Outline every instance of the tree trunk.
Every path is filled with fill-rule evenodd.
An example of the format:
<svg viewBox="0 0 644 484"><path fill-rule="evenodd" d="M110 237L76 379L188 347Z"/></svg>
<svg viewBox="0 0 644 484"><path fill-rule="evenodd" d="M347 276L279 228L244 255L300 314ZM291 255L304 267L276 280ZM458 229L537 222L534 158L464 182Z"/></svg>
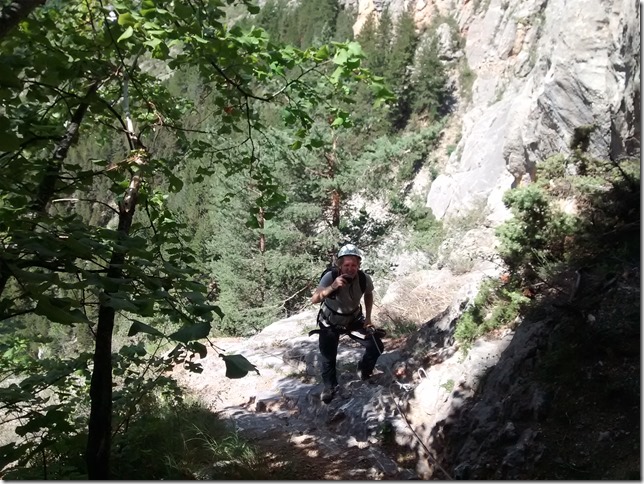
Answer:
<svg viewBox="0 0 644 484"><path fill-rule="evenodd" d="M264 230L265 222L264 211L264 207L259 207L258 219L258 223L260 231L259 248L260 254L264 255L266 248L266 242Z"/></svg>
<svg viewBox="0 0 644 484"><path fill-rule="evenodd" d="M332 190L331 197L331 225L336 228L338 228L340 224L340 217L341 195L337 188ZM334 136L332 144L332 152L324 154L327 161L327 177L332 180L335 178L336 166L336 146L337 138Z"/></svg>
<svg viewBox="0 0 644 484"><path fill-rule="evenodd" d="M85 100L78 106L73 115L62 139L55 148L52 158L49 163L44 177L39 185L35 201L32 208L36 212L43 212L47 207L55 192L56 185L62 165L71 147L77 139L81 123L86 113L89 106L87 99L96 93L100 83L96 81L90 88L85 96Z"/></svg>
<svg viewBox="0 0 644 484"><path fill-rule="evenodd" d="M105 292L99 308L93 371L90 386L90 395L91 405L86 456L86 460L88 471L88 478L92 480L110 478L110 469L109 464L111 448L112 394L112 339L115 317L115 309L104 304L111 294ZM129 234L136 206L136 202L141 182L139 175L133 175L129 187L124 198L119 207L119 223L118 228L119 238L126 238ZM111 256L107 277L117 279L122 277L122 267L127 255L125 251L115 249ZM145 164L147 159L145 150L141 149L134 152L130 162L139 166Z"/></svg>
<svg viewBox="0 0 644 484"><path fill-rule="evenodd" d="M90 88L85 96L85 101L78 106L73 114L65 134L62 139L55 148L44 177L40 183L37 191L36 198L33 202L32 206L32 210L38 213L44 212L55 192L55 186L62 164L68 153L71 147L77 138L81 123L87 111L89 104L86 100L97 92L100 83L96 82ZM7 282L11 276L11 272L4 258L0 257L0 295L2 295ZM4 15L4 11L0 15L0 20Z"/></svg>
<svg viewBox="0 0 644 484"><path fill-rule="evenodd" d="M90 387L91 410L90 414L86 460L88 472L88 478L92 480L110 478L109 461L111 446L112 385L112 376L111 347L115 313L114 309L101 305L99 310L94 359L94 365ZM108 271L109 277L119 276L118 271ZM114 253L111 263L119 262Z"/></svg>

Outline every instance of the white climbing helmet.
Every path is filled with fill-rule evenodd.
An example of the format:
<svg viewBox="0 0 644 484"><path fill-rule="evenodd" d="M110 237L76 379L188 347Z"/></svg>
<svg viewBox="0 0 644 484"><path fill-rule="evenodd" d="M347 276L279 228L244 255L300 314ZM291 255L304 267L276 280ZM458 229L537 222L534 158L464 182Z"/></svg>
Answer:
<svg viewBox="0 0 644 484"><path fill-rule="evenodd" d="M347 244L343 246L342 246L339 251L338 250L337 257L338 259L342 257L347 256L349 255L358 257L361 261L362 257L362 252L353 244Z"/></svg>

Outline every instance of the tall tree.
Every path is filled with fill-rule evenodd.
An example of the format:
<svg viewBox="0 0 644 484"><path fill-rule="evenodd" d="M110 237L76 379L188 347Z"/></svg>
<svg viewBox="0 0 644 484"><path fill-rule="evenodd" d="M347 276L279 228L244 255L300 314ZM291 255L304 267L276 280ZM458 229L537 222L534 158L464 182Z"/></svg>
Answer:
<svg viewBox="0 0 644 484"><path fill-rule="evenodd" d="M396 130L402 130L406 125L412 110L412 72L414 57L417 45L417 37L414 16L414 5L410 3L397 19L394 39L388 57L388 61L385 69L384 76L389 85L392 89L397 99L390 112L391 125Z"/></svg>
<svg viewBox="0 0 644 484"><path fill-rule="evenodd" d="M307 48L313 45L319 45L330 40L333 36L335 31L336 21L339 9L337 0L301 0L296 9L296 28L298 32L298 46L302 48Z"/></svg>
<svg viewBox="0 0 644 484"><path fill-rule="evenodd" d="M349 139L346 144L355 150L388 131L389 128L386 111L374 108L375 93L365 85L358 85L356 91L356 103L353 110L356 128L355 129L356 135L353 140ZM382 34L384 28L380 30L377 16L372 12L367 18L356 38L363 49L365 57L365 63L374 74L382 77L386 61L385 57L388 47L383 47L384 42ZM388 19L385 18L385 26Z"/></svg>
<svg viewBox="0 0 644 484"><path fill-rule="evenodd" d="M437 40L434 36L423 40L420 47L412 77L413 92L412 99L412 107L415 112L431 121L435 120L446 112L450 99L450 95L448 87L448 78L446 69L439 57Z"/></svg>
<svg viewBox="0 0 644 484"><path fill-rule="evenodd" d="M337 15L334 36L333 40L341 42L350 41L354 39L353 26L355 23L357 16L355 10L346 7L344 8L340 8Z"/></svg>

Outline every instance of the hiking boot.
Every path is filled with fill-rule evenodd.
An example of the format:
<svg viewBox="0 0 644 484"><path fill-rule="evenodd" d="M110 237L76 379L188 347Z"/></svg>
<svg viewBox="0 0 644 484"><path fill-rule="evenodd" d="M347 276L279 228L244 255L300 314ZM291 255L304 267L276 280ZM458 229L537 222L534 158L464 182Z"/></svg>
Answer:
<svg viewBox="0 0 644 484"><path fill-rule="evenodd" d="M332 387L330 386L325 386L325 387L320 396L322 401L326 404L330 403L330 402L333 398L336 392L337 386Z"/></svg>
<svg viewBox="0 0 644 484"><path fill-rule="evenodd" d="M359 379L363 381L367 380L371 377L372 373L372 372L362 369L360 362L358 365L357 371L357 375Z"/></svg>

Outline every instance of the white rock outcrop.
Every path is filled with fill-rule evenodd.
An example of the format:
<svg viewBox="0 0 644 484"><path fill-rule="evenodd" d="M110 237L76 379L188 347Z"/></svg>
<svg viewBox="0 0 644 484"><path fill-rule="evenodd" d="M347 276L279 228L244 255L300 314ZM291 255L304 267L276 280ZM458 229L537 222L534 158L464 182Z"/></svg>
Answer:
<svg viewBox="0 0 644 484"><path fill-rule="evenodd" d="M472 105L463 119L463 137L444 173L435 180L428 194L427 203L438 218L450 217L465 212L475 199L484 197L495 221L504 219L498 216L504 209L500 202L503 191L533 176L535 165L556 153L567 153L575 128L594 125L587 150L594 157L607 159L633 153L633 148L639 148L639 122L635 119L639 92L639 12L634 2L592 0L581 2L530 0L519 2L491 0L486 13L474 15L460 25L467 28L465 52L469 65L476 75L472 93Z"/></svg>
<svg viewBox="0 0 644 484"><path fill-rule="evenodd" d="M464 53L467 64L475 76L469 103L461 98L462 136L441 174L433 182L427 193L427 205L438 219L458 217L478 207L484 199L491 224L502 222L509 215L501 202L503 191L534 178L536 164L556 153L570 153L570 143L576 128L592 126L588 147L590 156L603 159L638 156L640 139L639 101L640 97L640 16L638 4L630 0L498 0L453 2L436 0L414 2L415 16L419 30L428 27L433 19L451 17L456 23L465 42ZM388 7L394 16L409 6L406 0L360 0L355 4L360 14L353 30L357 32L371 12L379 12ZM446 22L442 22L436 32L440 39L447 39Z"/></svg>

